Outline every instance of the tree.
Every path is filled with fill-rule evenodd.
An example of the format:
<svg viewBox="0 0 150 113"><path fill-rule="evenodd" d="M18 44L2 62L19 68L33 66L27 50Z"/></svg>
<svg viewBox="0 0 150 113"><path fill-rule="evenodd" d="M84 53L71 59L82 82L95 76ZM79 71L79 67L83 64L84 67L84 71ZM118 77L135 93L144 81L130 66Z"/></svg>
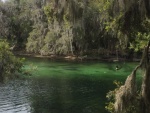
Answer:
<svg viewBox="0 0 150 113"><path fill-rule="evenodd" d="M149 24L150 26L149 17L149 7L150 7L147 3L150 1L146 0L144 1L141 0L137 1L128 1L123 3L121 8L119 4L117 5L115 4L114 8L117 8L120 12L121 10L121 16L119 11L114 13L114 17L118 18L117 19L113 18L111 22L111 23L116 26L111 29L118 32L115 32L123 35L117 35L119 39L120 40L124 39L119 37L122 36L127 36L130 44L131 44L131 48L133 48L137 51L138 50L143 50L143 55L140 63L127 78L124 85L122 85L113 91L107 94L108 98L113 98L112 100L107 107L108 110L112 113L149 113L150 109L150 90L149 85L150 87L150 64L149 57L150 37L150 33ZM139 68L143 70L143 77L141 87L141 89L137 89L136 77L136 73ZM114 4L118 1L114 0ZM119 14L119 19L118 17Z"/></svg>
<svg viewBox="0 0 150 113"><path fill-rule="evenodd" d="M0 36L7 39L14 44L20 48L24 48L25 44L24 44L27 40L28 35L32 28L31 29L32 22L30 18L31 11L30 2L25 0L10 0L3 3L0 6L0 11L1 15L0 17L1 29Z"/></svg>
<svg viewBox="0 0 150 113"><path fill-rule="evenodd" d="M10 50L10 49L9 45L6 41L0 40L0 82L4 82L8 79L13 78L16 76L17 72L21 72L21 69L23 65L23 59L17 58L16 58Z"/></svg>

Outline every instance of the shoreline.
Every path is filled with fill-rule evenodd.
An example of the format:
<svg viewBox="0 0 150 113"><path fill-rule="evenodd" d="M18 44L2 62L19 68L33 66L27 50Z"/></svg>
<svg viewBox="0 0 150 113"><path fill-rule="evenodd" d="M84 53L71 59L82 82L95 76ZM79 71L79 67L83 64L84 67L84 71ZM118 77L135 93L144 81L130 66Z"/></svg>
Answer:
<svg viewBox="0 0 150 113"><path fill-rule="evenodd" d="M105 58L101 56L90 56L86 55L82 56L72 55L43 55L45 56L41 55L28 53L25 52L16 51L12 52L15 54L13 55L22 56L29 57L42 58L46 58L56 60L60 60L75 61L89 61L87 60L92 61L92 60L95 61L100 61L115 62L129 61L136 62L140 62L140 59L134 58L132 60L130 59L122 58L118 58L118 59L115 57L107 57Z"/></svg>

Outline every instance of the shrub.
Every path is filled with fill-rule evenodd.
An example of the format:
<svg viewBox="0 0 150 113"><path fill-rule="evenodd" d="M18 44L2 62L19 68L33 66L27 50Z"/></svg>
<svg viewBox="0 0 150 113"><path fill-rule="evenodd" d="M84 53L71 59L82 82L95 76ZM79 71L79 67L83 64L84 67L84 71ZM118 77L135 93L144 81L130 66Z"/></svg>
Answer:
<svg viewBox="0 0 150 113"><path fill-rule="evenodd" d="M9 44L5 41L0 41L0 81L3 82L6 80L7 80L16 76L18 72L21 72L21 68L23 65L23 60L25 59L16 58L12 52L10 50Z"/></svg>

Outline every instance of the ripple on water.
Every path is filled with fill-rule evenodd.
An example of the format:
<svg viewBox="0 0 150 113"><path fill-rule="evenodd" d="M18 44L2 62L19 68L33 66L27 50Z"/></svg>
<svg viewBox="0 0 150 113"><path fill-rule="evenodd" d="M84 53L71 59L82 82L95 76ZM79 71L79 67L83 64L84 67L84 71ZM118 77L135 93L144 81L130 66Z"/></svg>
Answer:
<svg viewBox="0 0 150 113"><path fill-rule="evenodd" d="M29 81L16 80L5 84L1 84L0 87L0 113L30 113L31 110L29 97L30 89Z"/></svg>

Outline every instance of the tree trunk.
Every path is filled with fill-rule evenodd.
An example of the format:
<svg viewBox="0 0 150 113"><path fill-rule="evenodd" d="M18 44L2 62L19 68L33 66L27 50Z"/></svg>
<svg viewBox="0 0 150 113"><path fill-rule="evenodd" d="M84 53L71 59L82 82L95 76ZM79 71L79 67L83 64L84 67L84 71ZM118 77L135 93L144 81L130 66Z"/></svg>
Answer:
<svg viewBox="0 0 150 113"><path fill-rule="evenodd" d="M118 89L115 94L115 101L114 105L115 113L150 113L150 70L149 55L148 57L150 42L149 40L148 46L144 48L143 56L140 63L127 78L125 84ZM137 91L136 86L137 88L136 79L136 71L140 68L142 68L144 71L144 73L141 88L140 95L140 99L137 99L138 97ZM130 107L133 106L135 107Z"/></svg>
<svg viewBox="0 0 150 113"><path fill-rule="evenodd" d="M141 113L150 113L150 70L149 55L149 51L150 41L148 45L147 47L147 49L146 47L144 54L146 54L142 56L146 56L142 58L142 59L144 63L144 74L142 83L141 92L142 93L141 96Z"/></svg>
<svg viewBox="0 0 150 113"><path fill-rule="evenodd" d="M145 74L143 79L142 88L141 104L141 113L150 113L150 65L148 65L145 71Z"/></svg>

